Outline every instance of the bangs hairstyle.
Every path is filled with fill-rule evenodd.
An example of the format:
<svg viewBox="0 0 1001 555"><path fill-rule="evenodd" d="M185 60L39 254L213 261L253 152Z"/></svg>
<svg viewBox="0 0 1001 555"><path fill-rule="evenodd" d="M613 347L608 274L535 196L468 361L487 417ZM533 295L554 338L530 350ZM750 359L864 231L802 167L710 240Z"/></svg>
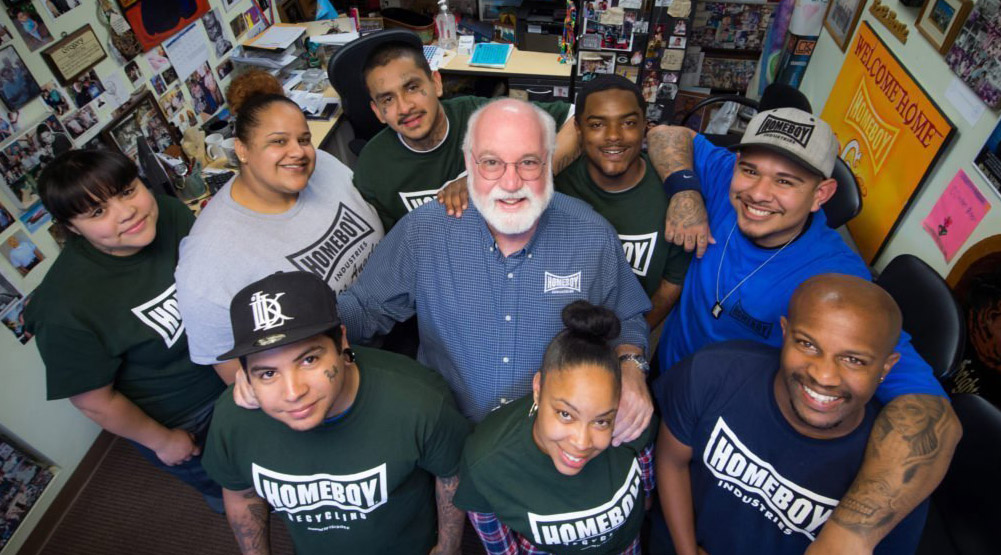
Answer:
<svg viewBox="0 0 1001 555"><path fill-rule="evenodd" d="M547 374L554 371L564 371L577 366L589 364L606 369L613 377L617 397L621 391L621 373L618 357L609 342L620 335L620 321L612 310L579 300L564 307L561 314L565 329L558 333L548 346L545 352L542 365L540 382L544 385Z"/></svg>
<svg viewBox="0 0 1001 555"><path fill-rule="evenodd" d="M630 92L635 96L640 112L641 117L645 119L646 109L646 104L639 86L635 83L617 74L610 75L602 75L584 84L577 96L574 112L574 117L578 122L583 115L586 105L587 98L592 94L609 90L621 90Z"/></svg>
<svg viewBox="0 0 1001 555"><path fill-rule="evenodd" d="M369 55L362 68L362 78L367 87L367 77L374 69L385 66L398 58L408 58L431 79L433 73L423 51L408 43L395 41L391 41L378 46Z"/></svg>
<svg viewBox="0 0 1001 555"><path fill-rule="evenodd" d="M69 150L57 157L44 168L39 177L39 195L44 206L58 224L66 225L71 218L90 212L111 198L118 195L130 185L138 176L138 169L131 159L120 153L109 149Z"/></svg>

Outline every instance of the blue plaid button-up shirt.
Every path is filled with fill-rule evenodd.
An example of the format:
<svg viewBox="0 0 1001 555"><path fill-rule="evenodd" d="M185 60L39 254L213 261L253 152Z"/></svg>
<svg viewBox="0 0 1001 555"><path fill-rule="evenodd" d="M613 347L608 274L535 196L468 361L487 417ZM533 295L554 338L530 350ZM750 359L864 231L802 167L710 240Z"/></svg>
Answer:
<svg viewBox="0 0 1001 555"><path fill-rule="evenodd" d="M527 247L506 257L501 254L480 213L471 205L460 218L449 217L437 202L428 203L405 216L376 248L358 281L338 298L339 311L351 341L363 341L391 329L394 324L417 314L420 334L418 361L440 372L449 383L464 414L477 422L495 407L530 393L532 376L539 369L546 346L562 328L561 309L578 298L612 309L621 320L623 330L615 342L647 348L648 329L643 316L652 306L629 266L614 229L585 203L556 192Z"/></svg>

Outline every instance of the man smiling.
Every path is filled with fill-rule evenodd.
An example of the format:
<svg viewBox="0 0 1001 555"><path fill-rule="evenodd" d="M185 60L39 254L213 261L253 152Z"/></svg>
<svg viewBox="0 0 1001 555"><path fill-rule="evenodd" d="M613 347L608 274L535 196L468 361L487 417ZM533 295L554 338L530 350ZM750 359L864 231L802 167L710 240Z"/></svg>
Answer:
<svg viewBox="0 0 1001 555"><path fill-rule="evenodd" d="M661 181L648 157L642 153L643 137L646 129L645 104L637 84L617 75L607 75L587 82L578 94L574 116L576 130L583 154L555 178L555 190L586 201L616 229L628 262L652 302L653 308L646 316L650 329L654 329L662 322L679 297L689 258L682 248L665 241L662 233L668 200L662 192Z"/></svg>
<svg viewBox="0 0 1001 555"><path fill-rule="evenodd" d="M781 317L783 341L781 350L758 343L739 340L712 345L687 358L658 379L654 389L664 417L657 444L657 480L665 516L678 555L693 555L697 553L800 554L811 544L854 478L879 406L870 399L901 356L894 351L901 328L901 313L891 297L876 285L859 277L827 273L809 279L797 288L790 302L788 319ZM876 549L877 553L914 553L924 519L924 509L912 512Z"/></svg>
<svg viewBox="0 0 1001 555"><path fill-rule="evenodd" d="M433 200L443 186L466 175L461 147L469 118L476 109L487 103L491 99L469 96L440 100L443 93L441 77L437 71L432 71L419 46L402 42L388 42L373 49L363 68L363 79L371 97L371 107L377 118L388 126L366 144L358 159L354 182L359 191L377 210L387 232L406 214L425 202ZM538 104L558 122L566 122L559 141L561 151L555 155L557 174L575 155L573 129L567 118L571 107L564 101Z"/></svg>
<svg viewBox="0 0 1001 555"><path fill-rule="evenodd" d="M228 391L217 401L203 462L210 475L222 485L227 517L244 555L269 553L269 508L285 522L298 554L354 553L458 555L465 513L452 506L462 445L471 426L456 410L446 386L435 373L402 356L363 347L351 348L337 314L336 297L323 280L307 272L277 273L246 286L233 298L230 310L236 345L225 357L238 357L262 410L238 409ZM436 540L434 515L436 498L438 521Z"/></svg>

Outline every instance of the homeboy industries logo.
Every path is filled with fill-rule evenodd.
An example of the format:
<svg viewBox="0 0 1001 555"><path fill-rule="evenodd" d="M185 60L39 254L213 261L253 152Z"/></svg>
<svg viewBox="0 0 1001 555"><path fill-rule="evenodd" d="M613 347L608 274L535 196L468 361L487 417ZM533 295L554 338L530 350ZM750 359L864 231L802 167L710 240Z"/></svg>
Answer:
<svg viewBox="0 0 1001 555"><path fill-rule="evenodd" d="M761 135L765 134L776 135L783 137L806 148L810 138L815 128L814 125L800 123L770 115L768 115L759 127L755 135Z"/></svg>
<svg viewBox="0 0 1001 555"><path fill-rule="evenodd" d="M297 522L322 523L328 521L348 521L366 519L368 514L387 502L388 495L385 463L371 469L349 475L314 474L310 475L291 475L270 470L254 463L252 467L253 481L256 492L276 511L286 513L290 521Z"/></svg>
<svg viewBox="0 0 1001 555"><path fill-rule="evenodd" d="M286 257L297 269L311 272L325 281L329 281L330 277L346 254L367 237L374 233L373 227L355 212L343 203L339 203L334 219L331 225L316 242L302 250Z"/></svg>
<svg viewBox="0 0 1001 555"><path fill-rule="evenodd" d="M438 189L430 190L407 192L400 192L398 193L408 213L422 205L435 199L436 201Z"/></svg>
<svg viewBox="0 0 1001 555"><path fill-rule="evenodd" d="M879 172L899 134L900 129L891 125L883 119L873 105L866 87L866 81L861 79L853 97L848 106L844 115L844 121L858 133L858 137L865 146L876 172Z"/></svg>
<svg viewBox="0 0 1001 555"><path fill-rule="evenodd" d="M629 263L634 273L640 276L646 276L649 268L656 242L658 231L653 233L642 235L619 235L627 262Z"/></svg>
<svg viewBox="0 0 1001 555"><path fill-rule="evenodd" d="M581 272L579 271L573 274L566 276L560 276L546 271L544 275L545 279L544 288L544 293L560 293L581 292Z"/></svg>
<svg viewBox="0 0 1001 555"><path fill-rule="evenodd" d="M278 293L271 297L266 293L259 291L252 294L250 305L252 309L252 314L255 326L253 331L268 330L282 325L287 321L295 318L287 316L282 313L282 308L278 300L285 294L284 292Z"/></svg>
<svg viewBox="0 0 1001 555"><path fill-rule="evenodd" d="M134 315L142 322L162 337L167 347L171 348L183 334L185 328L178 307L176 295L176 285L172 283L170 287L154 298L142 304L131 309Z"/></svg>
<svg viewBox="0 0 1001 555"><path fill-rule="evenodd" d="M636 504L641 486L641 473L638 461L634 459L625 480L620 488L609 501L597 507L582 511L550 515L538 515L530 512L527 514L536 544L543 545L564 545L595 546L607 542L615 531L627 521Z"/></svg>
<svg viewBox="0 0 1001 555"><path fill-rule="evenodd" d="M767 462L758 457L746 447L720 417L717 422L703 453L703 463L718 480L717 486L731 492L749 507L758 509L764 518L768 519L787 535L797 531L814 541L817 530L826 522L839 501L817 494L786 479Z"/></svg>

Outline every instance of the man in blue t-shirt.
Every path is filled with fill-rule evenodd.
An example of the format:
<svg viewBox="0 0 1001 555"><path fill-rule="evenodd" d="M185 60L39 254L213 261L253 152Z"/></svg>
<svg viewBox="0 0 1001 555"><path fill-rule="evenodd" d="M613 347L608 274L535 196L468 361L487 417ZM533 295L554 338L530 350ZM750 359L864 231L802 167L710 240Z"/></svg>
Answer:
<svg viewBox="0 0 1001 555"><path fill-rule="evenodd" d="M672 202L672 206L699 206L704 195L708 221L718 238L690 266L678 305L666 321L658 355L661 369L666 369L709 343L738 339L751 339L778 347L781 343L780 317L785 314L793 289L811 276L833 272L871 279L868 268L827 224L821 205L832 197L837 185L831 177L838 150L837 140L828 124L810 114L790 107L760 112L750 121L736 153L714 146L704 137L682 127L657 127L647 135L651 159L671 193L699 198L699 202ZM875 394L885 404L875 427L885 426L890 433L873 435L868 446L874 455L865 461L855 483L810 551L871 550L892 527L932 491L944 474L961 433L960 426L931 370L914 350L905 331L896 346L901 361ZM907 439L906 424L894 417L903 412L916 419L935 417L933 451L915 457L913 443ZM699 214L691 212L678 220L699 221Z"/></svg>
<svg viewBox="0 0 1001 555"><path fill-rule="evenodd" d="M901 330L901 312L889 294L867 279L840 274L813 276L797 288L790 302L788 319L781 317L782 350L758 342L734 341L709 346L688 357L658 379L654 389L663 417L657 444L656 474L666 521L677 553L746 553L799 554L808 548L850 485L862 461L866 442L879 409L872 397L880 383L893 372L901 354L894 352ZM913 553L920 537L926 506L919 507L877 546L877 553ZM665 546L668 540L655 538L651 553ZM924 437L928 430L916 427L911 434Z"/></svg>

